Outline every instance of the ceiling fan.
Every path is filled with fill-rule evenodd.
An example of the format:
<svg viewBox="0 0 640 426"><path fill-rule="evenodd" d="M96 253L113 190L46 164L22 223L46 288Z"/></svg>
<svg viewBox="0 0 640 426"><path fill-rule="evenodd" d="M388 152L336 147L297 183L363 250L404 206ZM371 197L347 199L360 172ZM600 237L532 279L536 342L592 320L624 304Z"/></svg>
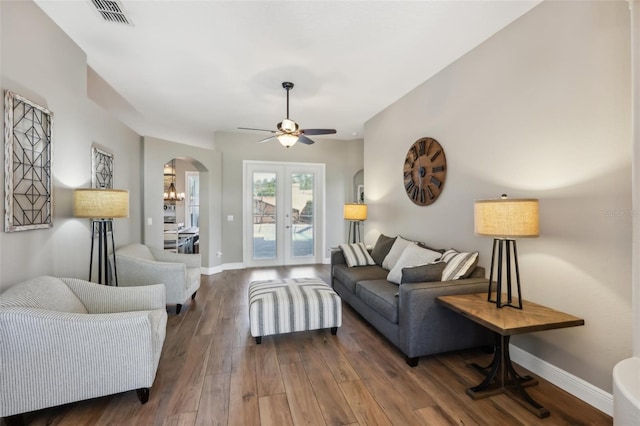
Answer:
<svg viewBox="0 0 640 426"><path fill-rule="evenodd" d="M289 118L289 92L295 85L291 82L283 82L282 87L286 90L287 96L287 103L286 118L276 125L277 130L272 130L240 127L237 129L263 131L272 133L273 135L259 141L261 143L269 141L275 138L284 146L288 148L298 142L308 145L312 144L315 142L305 135L315 135L336 134L336 129L300 129L298 124Z"/></svg>

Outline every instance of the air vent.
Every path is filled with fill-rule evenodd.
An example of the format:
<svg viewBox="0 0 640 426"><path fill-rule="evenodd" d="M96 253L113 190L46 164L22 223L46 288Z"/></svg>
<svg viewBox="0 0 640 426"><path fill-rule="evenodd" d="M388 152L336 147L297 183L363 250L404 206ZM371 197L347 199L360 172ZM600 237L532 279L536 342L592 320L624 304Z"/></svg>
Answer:
<svg viewBox="0 0 640 426"><path fill-rule="evenodd" d="M102 17L105 21L125 24L128 25L133 25L130 19L126 16L123 8L119 2L115 0L91 0L98 12Z"/></svg>

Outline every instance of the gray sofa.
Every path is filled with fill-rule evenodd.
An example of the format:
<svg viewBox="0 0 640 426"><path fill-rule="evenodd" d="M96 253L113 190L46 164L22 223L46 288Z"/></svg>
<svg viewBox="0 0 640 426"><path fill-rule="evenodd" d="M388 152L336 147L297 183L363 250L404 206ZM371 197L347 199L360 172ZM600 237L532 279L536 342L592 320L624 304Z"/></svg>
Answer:
<svg viewBox="0 0 640 426"><path fill-rule="evenodd" d="M446 295L487 292L488 283L483 267L475 267L470 277L451 281L422 282L396 285L386 280L388 272L381 264L347 267L342 250L332 250L331 260L332 287L341 297L343 301L347 303L399 349L405 354L407 365L417 366L419 357L450 351L483 346L493 346L493 336L488 330L438 304L435 299L439 296Z"/></svg>

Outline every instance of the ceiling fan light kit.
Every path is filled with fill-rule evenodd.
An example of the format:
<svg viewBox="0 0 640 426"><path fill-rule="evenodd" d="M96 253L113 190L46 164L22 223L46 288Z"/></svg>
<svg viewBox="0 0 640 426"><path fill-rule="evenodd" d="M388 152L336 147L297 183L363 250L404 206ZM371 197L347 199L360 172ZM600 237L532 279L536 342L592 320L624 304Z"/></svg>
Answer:
<svg viewBox="0 0 640 426"><path fill-rule="evenodd" d="M269 141L275 138L285 147L288 148L299 142L303 144L310 145L315 142L304 134L315 135L336 134L336 129L301 129L297 123L289 118L289 92L295 85L291 82L283 82L282 86L286 91L287 95L286 102L286 118L276 125L277 131L271 130L253 128L239 127L239 129L246 130L252 130L269 132L275 134L259 141L261 143Z"/></svg>
<svg viewBox="0 0 640 426"><path fill-rule="evenodd" d="M285 147L288 148L292 146L297 142L298 142L298 137L294 135L290 134L285 134L277 136L278 141Z"/></svg>

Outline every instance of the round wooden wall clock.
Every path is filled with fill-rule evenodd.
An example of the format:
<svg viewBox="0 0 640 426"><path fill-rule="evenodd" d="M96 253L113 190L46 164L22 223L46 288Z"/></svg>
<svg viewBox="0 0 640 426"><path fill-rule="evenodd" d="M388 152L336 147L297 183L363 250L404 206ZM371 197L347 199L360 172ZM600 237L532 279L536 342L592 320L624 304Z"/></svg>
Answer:
<svg viewBox="0 0 640 426"><path fill-rule="evenodd" d="M433 138L426 137L418 140L411 146L406 156L403 168L404 178L404 187L407 194L414 203L421 206L429 205L436 201L442 191L446 177L446 159L444 151L440 144Z"/></svg>

